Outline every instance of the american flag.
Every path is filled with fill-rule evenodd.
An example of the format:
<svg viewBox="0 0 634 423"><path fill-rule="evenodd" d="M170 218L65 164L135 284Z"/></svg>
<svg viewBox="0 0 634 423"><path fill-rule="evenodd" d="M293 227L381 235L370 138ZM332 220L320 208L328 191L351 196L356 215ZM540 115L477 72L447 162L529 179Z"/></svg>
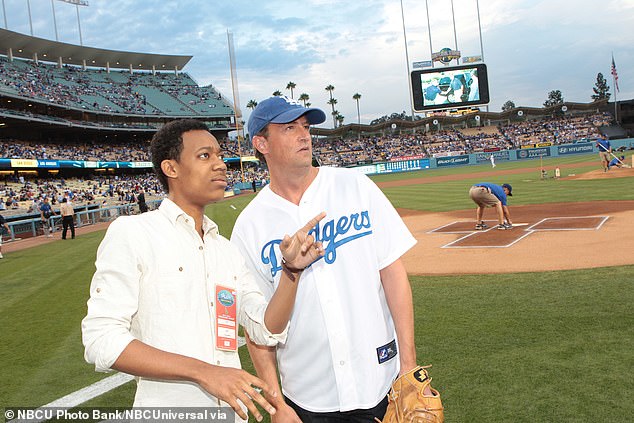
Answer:
<svg viewBox="0 0 634 423"><path fill-rule="evenodd" d="M618 75L614 60L614 58L612 55L611 72L611 73L613 77L616 91L619 92L618 79Z"/></svg>

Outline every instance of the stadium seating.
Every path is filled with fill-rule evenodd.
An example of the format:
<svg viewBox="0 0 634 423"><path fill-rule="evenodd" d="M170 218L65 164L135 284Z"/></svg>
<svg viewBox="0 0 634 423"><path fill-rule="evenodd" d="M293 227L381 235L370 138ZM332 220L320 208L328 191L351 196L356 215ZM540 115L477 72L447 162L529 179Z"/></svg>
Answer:
<svg viewBox="0 0 634 423"><path fill-rule="evenodd" d="M199 87L193 79L185 73L161 73L116 71L109 72L99 69L90 69L82 70L74 66L64 66L60 68L54 65L16 59L10 62L4 57L0 57L0 90L15 95L79 109L111 113L120 113L141 115L198 116L224 116L232 112L232 106L212 87Z"/></svg>

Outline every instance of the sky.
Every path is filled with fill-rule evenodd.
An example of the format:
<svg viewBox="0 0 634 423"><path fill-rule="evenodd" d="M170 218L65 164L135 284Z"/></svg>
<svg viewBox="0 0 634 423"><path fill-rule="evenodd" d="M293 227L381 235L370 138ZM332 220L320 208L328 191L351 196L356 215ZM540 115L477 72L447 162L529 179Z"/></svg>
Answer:
<svg viewBox="0 0 634 423"><path fill-rule="evenodd" d="M251 100L261 101L277 90L289 96L288 83L295 82L294 98L305 92L312 106L324 109L329 118L321 127L333 127L326 86L333 85L336 108L344 117L344 123L368 123L382 116L411 110L406 51L410 62L431 60L430 45L435 53L443 48L459 49L463 56L481 55L476 0L453 0L454 17L449 0L373 0L357 1L313 0L292 1L272 0L235 0L223 2L204 0L87 0L88 6L79 8L83 46L148 53L193 55L185 70L201 85L211 84L227 97L233 96L226 31L232 32L239 94L238 104L247 119L250 111L245 105ZM590 103L598 72L607 80L614 101L614 87L610 67L613 54L619 79L618 100L634 99L634 44L631 37L634 24L634 0L479 0L482 51L489 75L490 96L489 111L499 111L508 99L517 106L542 107L551 90L560 90L565 101ZM64 43L80 44L76 6L55 0L3 0L3 27L25 34L34 36L51 40L57 39ZM355 93L361 94L358 113L356 101L352 98ZM427 21L426 2L429 8L429 27Z"/></svg>

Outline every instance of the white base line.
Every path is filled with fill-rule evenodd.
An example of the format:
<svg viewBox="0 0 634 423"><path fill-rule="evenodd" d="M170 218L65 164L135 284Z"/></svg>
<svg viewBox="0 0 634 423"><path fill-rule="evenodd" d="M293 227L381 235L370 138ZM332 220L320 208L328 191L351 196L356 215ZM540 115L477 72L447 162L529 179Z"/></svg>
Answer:
<svg viewBox="0 0 634 423"><path fill-rule="evenodd" d="M524 234L510 243L505 245L485 245L463 246L454 246L453 244L465 239L474 234L471 234L456 240L441 247L442 248L470 249L477 248L507 248L513 245L529 235L534 231L526 230Z"/></svg>
<svg viewBox="0 0 634 423"><path fill-rule="evenodd" d="M133 380L134 376L123 373L118 373L103 379L79 390L53 401L38 408L38 410L46 408L54 408L71 409L80 405L92 399L102 395ZM238 347L243 347L246 343L245 338L238 336ZM41 422L47 419L29 419L29 422ZM6 423L19 422L15 419Z"/></svg>
<svg viewBox="0 0 634 423"><path fill-rule="evenodd" d="M426 233L430 234L432 233L436 233L445 228L452 225L460 223L472 223L475 228L475 220L470 220L468 221L454 221L426 232ZM442 231L441 234L454 234L469 233L475 231L475 229L463 229L465 230L447 231ZM497 221L489 220L484 221L486 222L496 222L489 225L489 228L497 225Z"/></svg>

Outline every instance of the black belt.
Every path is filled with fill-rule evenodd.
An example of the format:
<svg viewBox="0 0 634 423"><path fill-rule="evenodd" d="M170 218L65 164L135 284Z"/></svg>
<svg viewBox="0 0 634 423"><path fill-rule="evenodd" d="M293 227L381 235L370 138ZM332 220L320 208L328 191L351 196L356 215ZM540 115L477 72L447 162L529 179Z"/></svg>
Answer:
<svg viewBox="0 0 634 423"><path fill-rule="evenodd" d="M482 186L475 186L473 187L480 188L481 188L485 190L489 193L491 193L491 192L490 188Z"/></svg>

